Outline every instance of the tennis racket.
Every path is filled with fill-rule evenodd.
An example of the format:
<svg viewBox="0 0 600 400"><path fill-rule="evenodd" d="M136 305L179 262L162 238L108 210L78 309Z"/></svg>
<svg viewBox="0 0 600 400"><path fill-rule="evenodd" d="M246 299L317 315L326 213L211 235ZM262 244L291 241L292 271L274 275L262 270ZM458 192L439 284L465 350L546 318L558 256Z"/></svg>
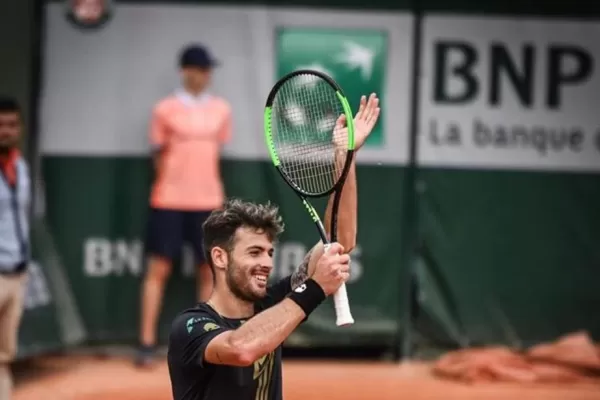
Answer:
<svg viewBox="0 0 600 400"><path fill-rule="evenodd" d="M320 72L312 70L297 70L283 77L274 85L267 99L264 114L264 130L266 142L273 164L284 180L298 195L316 226L327 251L329 245L337 240L337 216L343 186L352 161L354 150L354 130L353 117L349 104L340 87L332 78ZM337 326L351 325L355 322L351 314L345 283L334 293L334 301ZM323 224L317 212L307 199L327 196L334 192L330 232L332 238L328 238ZM345 126L341 124L345 116Z"/></svg>

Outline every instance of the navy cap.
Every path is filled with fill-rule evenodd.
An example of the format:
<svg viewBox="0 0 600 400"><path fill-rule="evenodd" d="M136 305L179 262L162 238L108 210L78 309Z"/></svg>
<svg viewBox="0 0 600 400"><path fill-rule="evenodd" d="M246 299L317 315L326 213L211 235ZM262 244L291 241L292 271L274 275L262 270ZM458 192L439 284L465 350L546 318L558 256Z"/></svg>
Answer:
<svg viewBox="0 0 600 400"><path fill-rule="evenodd" d="M209 52L204 46L200 45L190 45L183 49L180 56L179 64L181 68L186 67L211 68L220 64L213 58Z"/></svg>

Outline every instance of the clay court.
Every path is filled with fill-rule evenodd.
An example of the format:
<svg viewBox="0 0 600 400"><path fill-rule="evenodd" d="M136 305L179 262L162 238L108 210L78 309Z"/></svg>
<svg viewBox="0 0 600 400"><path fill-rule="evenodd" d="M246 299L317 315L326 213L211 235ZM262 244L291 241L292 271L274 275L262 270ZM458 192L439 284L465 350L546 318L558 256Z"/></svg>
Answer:
<svg viewBox="0 0 600 400"><path fill-rule="evenodd" d="M351 400L366 399L389 400L395 399L412 400L439 399L448 400L513 400L517 398L531 400L600 400L600 384L554 385L484 384L468 385L437 379L430 374L428 365L423 363L413 363L402 365L378 362L286 361L284 365L284 399L289 400ZM122 357L101 358L88 356L62 356L39 359L25 369L26 374L19 377L14 400L161 400L171 399L167 367L165 361L152 370L141 371L134 368L129 359Z"/></svg>

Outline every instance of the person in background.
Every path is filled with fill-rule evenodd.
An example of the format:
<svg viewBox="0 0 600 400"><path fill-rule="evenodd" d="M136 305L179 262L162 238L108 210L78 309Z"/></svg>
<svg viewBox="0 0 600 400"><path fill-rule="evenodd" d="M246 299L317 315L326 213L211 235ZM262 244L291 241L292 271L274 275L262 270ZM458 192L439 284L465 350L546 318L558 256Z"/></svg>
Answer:
<svg viewBox="0 0 600 400"><path fill-rule="evenodd" d="M22 118L20 108L16 100L8 97L0 96L0 400L10 400L12 389L12 380L10 372L10 364L16 355L18 339L18 330L23 310L26 274L29 258L29 210L31 198L29 169L19 150L19 143L22 131Z"/></svg>
<svg viewBox="0 0 600 400"><path fill-rule="evenodd" d="M182 85L175 93L160 101L153 109L150 133L150 139L153 150L155 177L151 193L147 243L148 264L142 286L140 344L136 362L140 366L150 365L154 358L157 339L157 323L161 308L164 289L168 278L172 271L172 262L181 255L183 243L187 243L193 248L197 270L197 292L199 301L206 301L212 292L213 275L203 256L202 224L213 210L221 208L224 202L224 192L220 174L220 151L223 144L230 140L232 127L231 107L227 101L208 92L212 72L217 63L206 48L201 45L190 45L181 51L179 63Z"/></svg>

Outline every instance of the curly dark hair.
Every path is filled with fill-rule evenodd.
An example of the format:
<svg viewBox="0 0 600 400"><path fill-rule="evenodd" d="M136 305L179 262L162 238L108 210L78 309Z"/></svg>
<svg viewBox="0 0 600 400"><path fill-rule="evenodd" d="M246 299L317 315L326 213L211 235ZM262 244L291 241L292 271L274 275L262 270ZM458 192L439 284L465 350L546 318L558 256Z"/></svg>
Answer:
<svg viewBox="0 0 600 400"><path fill-rule="evenodd" d="M268 202L265 204L257 204L237 199L230 199L225 204L223 209L213 211L202 226L203 232L203 247L206 260L214 272L214 267L211 256L211 250L215 247L221 247L230 252L233 248L236 232L238 228L245 227L252 228L265 233L271 241L275 241L285 228L277 206Z"/></svg>

